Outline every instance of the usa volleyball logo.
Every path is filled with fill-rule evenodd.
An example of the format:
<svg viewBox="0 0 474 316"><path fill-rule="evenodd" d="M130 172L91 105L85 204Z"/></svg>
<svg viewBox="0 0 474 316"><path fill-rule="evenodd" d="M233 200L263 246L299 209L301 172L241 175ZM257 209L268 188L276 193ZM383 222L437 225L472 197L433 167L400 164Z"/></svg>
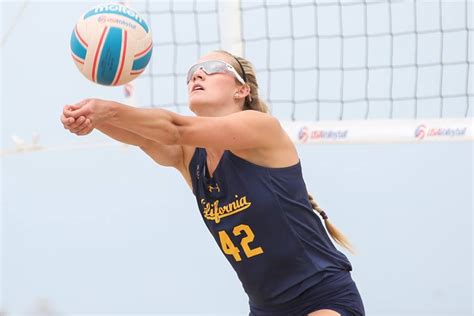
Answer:
<svg viewBox="0 0 474 316"><path fill-rule="evenodd" d="M416 126L415 133L415 138L419 139L423 139L425 137L426 133L426 126L423 124L422 124L417 127Z"/></svg>
<svg viewBox="0 0 474 316"><path fill-rule="evenodd" d="M418 139L429 139L453 137L462 137L466 135L467 131L467 127L429 127L429 129L426 125L422 124L415 129L415 134L414 136Z"/></svg>
<svg viewBox="0 0 474 316"><path fill-rule="evenodd" d="M309 136L309 131L307 127L302 127L299 132L298 135L298 139L302 142L306 142L308 140Z"/></svg>
<svg viewBox="0 0 474 316"><path fill-rule="evenodd" d="M343 130L321 129L315 129L313 130L306 126L304 126L299 130L298 135L298 140L303 143L310 141L335 141L348 138L348 130Z"/></svg>

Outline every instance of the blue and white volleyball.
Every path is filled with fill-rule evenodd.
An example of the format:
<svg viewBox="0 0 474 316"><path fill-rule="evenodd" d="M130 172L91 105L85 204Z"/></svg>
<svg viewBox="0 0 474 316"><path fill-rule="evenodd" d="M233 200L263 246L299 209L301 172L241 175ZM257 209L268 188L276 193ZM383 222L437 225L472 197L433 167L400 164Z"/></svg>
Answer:
<svg viewBox="0 0 474 316"><path fill-rule="evenodd" d="M77 67L86 78L101 85L114 86L126 84L141 74L145 69L151 57L153 48L152 35L149 27L145 20L135 11L123 5L117 4L101 4L84 13L76 24L72 33L70 45L72 57Z"/></svg>

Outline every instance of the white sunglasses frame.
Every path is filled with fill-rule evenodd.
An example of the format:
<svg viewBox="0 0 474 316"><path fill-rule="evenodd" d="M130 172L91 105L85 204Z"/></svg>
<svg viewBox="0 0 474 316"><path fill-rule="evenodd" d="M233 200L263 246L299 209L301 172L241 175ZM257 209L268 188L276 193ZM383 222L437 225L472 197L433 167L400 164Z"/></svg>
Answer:
<svg viewBox="0 0 474 316"><path fill-rule="evenodd" d="M221 60L210 60L192 65L189 69L187 74L187 85L191 81L194 74L198 69L202 69L207 75L212 75L216 73L207 73L207 72L203 66L199 66L200 65L211 62L218 62L226 66L226 70L234 75L237 80L242 84L247 84L244 80L238 73L233 66ZM191 69L192 69L197 66L198 66L194 71L190 76L190 73Z"/></svg>

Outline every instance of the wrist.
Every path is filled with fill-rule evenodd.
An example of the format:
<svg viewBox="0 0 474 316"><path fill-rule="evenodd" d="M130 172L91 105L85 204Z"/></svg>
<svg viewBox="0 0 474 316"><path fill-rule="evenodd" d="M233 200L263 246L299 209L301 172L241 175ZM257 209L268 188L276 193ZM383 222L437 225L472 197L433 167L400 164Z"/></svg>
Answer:
<svg viewBox="0 0 474 316"><path fill-rule="evenodd" d="M112 124L117 121L118 117L118 113L120 109L120 104L116 102L112 101L105 101L104 107L106 108L106 120L104 120L104 124Z"/></svg>

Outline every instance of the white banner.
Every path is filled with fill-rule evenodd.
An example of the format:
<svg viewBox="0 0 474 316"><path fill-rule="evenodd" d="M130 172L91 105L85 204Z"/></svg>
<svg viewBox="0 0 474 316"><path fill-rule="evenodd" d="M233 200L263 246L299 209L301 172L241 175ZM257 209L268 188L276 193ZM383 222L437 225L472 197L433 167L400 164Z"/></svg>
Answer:
<svg viewBox="0 0 474 316"><path fill-rule="evenodd" d="M473 118L468 119L409 120L373 120L351 121L312 121L282 122L283 127L289 135L292 141L297 144L333 144L408 143L439 142L452 142L461 141L474 142L473 127ZM43 146L38 143L38 138L33 135L32 141L26 141L13 135L14 148L0 150L0 157L31 152L62 151L119 146L127 147L127 145L114 141L72 143L61 146Z"/></svg>
<svg viewBox="0 0 474 316"><path fill-rule="evenodd" d="M409 120L369 120L325 121L308 121L282 122L283 127L289 135L293 142L300 144L312 143L317 144L330 143L334 144L355 143L411 143L434 142L474 141L473 128L473 118L463 118L461 119L431 119Z"/></svg>

